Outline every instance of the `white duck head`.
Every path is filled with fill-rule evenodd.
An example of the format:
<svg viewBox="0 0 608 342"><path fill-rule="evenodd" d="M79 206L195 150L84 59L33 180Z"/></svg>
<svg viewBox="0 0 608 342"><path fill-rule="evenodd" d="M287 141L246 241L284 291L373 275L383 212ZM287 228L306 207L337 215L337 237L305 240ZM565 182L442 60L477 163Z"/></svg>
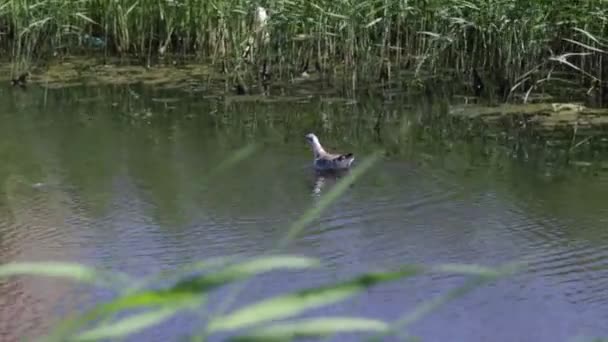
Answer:
<svg viewBox="0 0 608 342"><path fill-rule="evenodd" d="M308 143L310 144L314 154L317 156L321 154L326 153L322 146L321 145L317 136L313 133L307 133L305 137Z"/></svg>

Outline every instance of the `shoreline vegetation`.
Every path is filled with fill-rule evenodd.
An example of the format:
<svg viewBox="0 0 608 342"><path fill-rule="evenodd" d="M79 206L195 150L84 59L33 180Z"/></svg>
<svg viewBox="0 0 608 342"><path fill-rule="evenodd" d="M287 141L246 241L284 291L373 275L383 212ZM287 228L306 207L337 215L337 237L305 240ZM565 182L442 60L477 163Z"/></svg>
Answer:
<svg viewBox="0 0 608 342"><path fill-rule="evenodd" d="M69 56L100 56L103 64L115 57L149 68L159 64L181 64L194 61L208 66L234 85L237 92L243 92L252 83L266 84L275 80L318 73L341 78L354 89L363 81L375 81L398 86L404 72L411 81L430 74L461 81L474 96L490 96L505 101L515 92L531 94L554 82L584 92L603 107L608 101L608 2L604 0L577 2L563 0L524 2L515 0L467 1L462 0L402 1L394 0L340 1L234 0L230 1L184 0L151 1L147 0L97 1L3 0L0 4L0 53L10 57L12 79L38 65Z"/></svg>
<svg viewBox="0 0 608 342"><path fill-rule="evenodd" d="M147 0L61 2L49 0L0 0L0 55L5 57L0 74L15 85L25 85L20 77L50 88L111 84L142 84L164 89L178 89L207 96L235 100L234 96L248 95L240 101L260 101L271 92L290 98L289 89L297 89L291 93L352 97L354 93L383 94L394 90L434 97L451 98L448 114L454 118L535 131L554 136L556 131L578 144L577 137L585 136L583 145L605 140L608 123L608 36L608 0L523 2L516 0L434 0L400 1L396 0L334 1L270 0L266 1L170 0L155 2Z"/></svg>

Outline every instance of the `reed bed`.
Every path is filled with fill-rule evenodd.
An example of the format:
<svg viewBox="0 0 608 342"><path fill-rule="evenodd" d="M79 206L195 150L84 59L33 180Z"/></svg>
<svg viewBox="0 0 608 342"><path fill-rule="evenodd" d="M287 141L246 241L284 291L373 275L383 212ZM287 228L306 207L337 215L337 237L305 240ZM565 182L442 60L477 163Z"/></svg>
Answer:
<svg viewBox="0 0 608 342"><path fill-rule="evenodd" d="M575 71L588 86L599 85L608 80L608 0L569 1L474 0L316 0L271 0L263 1L241 0L83 0L73 1L51 0L0 0L0 49L14 60L26 65L37 59L67 54L71 55L101 53L105 56L126 56L138 58L148 64L169 55L209 62L229 71L241 69L243 65L273 65L273 73L283 77L285 71L292 75L308 70L350 76L354 82L361 78L392 79L405 69L416 75L454 73L460 76L475 68L514 88L539 84L560 77L558 71ZM261 24L255 18L257 5L267 10L268 20Z"/></svg>

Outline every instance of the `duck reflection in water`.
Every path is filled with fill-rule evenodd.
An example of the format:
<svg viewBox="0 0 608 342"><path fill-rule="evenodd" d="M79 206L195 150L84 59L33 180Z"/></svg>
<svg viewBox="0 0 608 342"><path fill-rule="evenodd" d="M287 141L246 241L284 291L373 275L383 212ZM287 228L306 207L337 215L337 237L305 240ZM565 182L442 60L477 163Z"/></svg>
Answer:
<svg viewBox="0 0 608 342"><path fill-rule="evenodd" d="M327 170L323 171L315 170L312 188L312 195L320 195L324 188L328 186L334 186L341 178L345 176L350 172L347 168L343 170ZM353 183L349 186L352 187Z"/></svg>

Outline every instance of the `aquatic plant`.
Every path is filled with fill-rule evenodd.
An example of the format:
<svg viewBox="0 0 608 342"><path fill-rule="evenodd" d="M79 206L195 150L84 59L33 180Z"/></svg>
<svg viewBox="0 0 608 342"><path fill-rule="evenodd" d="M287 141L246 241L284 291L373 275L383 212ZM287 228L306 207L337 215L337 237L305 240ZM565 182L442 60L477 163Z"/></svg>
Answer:
<svg viewBox="0 0 608 342"><path fill-rule="evenodd" d="M348 76L354 86L360 78L398 79L402 70L410 70L418 77L427 72L456 72L453 77L462 78L476 68L506 96L511 89L528 91L542 86L549 80L572 81L560 75L560 71L576 72L587 87L603 86L608 78L608 6L605 0L589 0L581 3L564 0L526 2L514 0L411 0L320 1L286 0L251 1L247 0L179 0L157 1L127 0L123 1L101 0L71 1L35 0L0 0L0 46L25 66L34 58L54 55L102 52L104 56L112 55L133 56L148 64L169 55L181 58L193 57L212 62L223 70L238 73L246 70L257 73L262 66L270 65L275 74L282 76L298 74L314 68L326 74ZM258 4L267 10L268 17L262 30L254 17ZM247 61L256 63L256 68L246 68ZM263 46L256 44L262 38Z"/></svg>
<svg viewBox="0 0 608 342"><path fill-rule="evenodd" d="M203 329L192 336L193 342L215 334L236 334L233 341L289 341L296 337L319 337L346 332L366 332L380 335L400 334L413 323L449 300L463 295L480 285L493 281L514 271L513 265L492 269L479 266L454 264L429 267L406 265L391 271L379 271L362 274L347 280L317 287L307 288L261 300L228 312L203 312ZM219 258L187 265L180 269L141 280L132 279L127 275L90 268L79 264L54 262L16 263L0 266L0 277L32 275L63 278L111 289L121 293L115 299L98 305L87 312L72 316L59 325L43 341L88 341L123 338L162 323L180 314L203 311L208 298L216 289L247 280L254 276L273 271L301 270L319 268L319 260L305 257L278 254L241 261L230 258ZM377 285L418 275L434 273L445 273L466 275L472 277L465 284L415 308L412 312L391 323L369 318L353 316L331 316L291 319L307 311L338 303L354 297ZM161 281L173 280L173 285L159 289L150 288Z"/></svg>

